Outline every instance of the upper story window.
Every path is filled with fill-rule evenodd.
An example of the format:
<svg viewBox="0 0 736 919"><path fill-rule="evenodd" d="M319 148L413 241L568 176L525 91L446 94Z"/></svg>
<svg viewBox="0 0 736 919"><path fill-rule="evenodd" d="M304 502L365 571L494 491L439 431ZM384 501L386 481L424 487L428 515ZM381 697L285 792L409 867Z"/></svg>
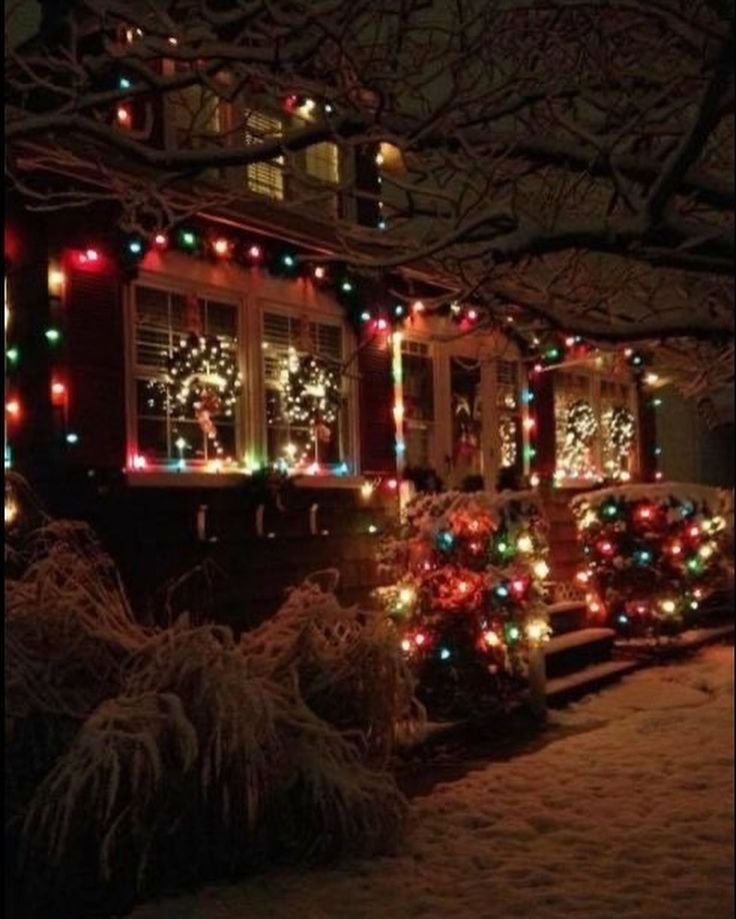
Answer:
<svg viewBox="0 0 736 919"><path fill-rule="evenodd" d="M172 120L177 142L181 144L190 141L196 142L205 134L218 134L222 129L222 107L218 97L214 92L196 84L178 90L170 96Z"/></svg>
<svg viewBox="0 0 736 919"><path fill-rule="evenodd" d="M284 156L272 160L250 164L246 168L246 180L248 188L254 192L276 200L281 200L285 197L284 168ZM280 117L256 112L250 112L246 119L245 141L247 145L257 144L269 139L282 137L283 127Z"/></svg>
<svg viewBox="0 0 736 919"><path fill-rule="evenodd" d="M144 285L135 285L133 289L134 313L133 339L134 355L136 452L148 466L172 462L200 467L215 462L234 461L236 457L237 413L228 416L216 398L181 418L172 404L151 384L166 377L168 359L190 332L213 337L238 360L238 313L236 304Z"/></svg>
<svg viewBox="0 0 736 919"><path fill-rule="evenodd" d="M325 183L337 185L340 180L340 151L336 144L329 142L323 142L307 148L305 152L305 170L310 177Z"/></svg>
<svg viewBox="0 0 736 919"><path fill-rule="evenodd" d="M334 466L342 463L348 453L349 406L341 371L344 354L344 339L342 326L337 322L324 321L285 312L266 310L263 314L263 336L262 341L268 462L291 468L301 468ZM337 386L336 398L323 415L319 408L320 382L314 373L325 367ZM289 410L289 398L302 397L306 411L300 417ZM297 371L288 383L285 375L288 369Z"/></svg>
<svg viewBox="0 0 736 919"><path fill-rule="evenodd" d="M432 447L435 418L434 407L433 363L429 345L404 338L401 343L402 351L402 377L404 412L404 436L406 448L405 457L407 466L426 468L432 466Z"/></svg>

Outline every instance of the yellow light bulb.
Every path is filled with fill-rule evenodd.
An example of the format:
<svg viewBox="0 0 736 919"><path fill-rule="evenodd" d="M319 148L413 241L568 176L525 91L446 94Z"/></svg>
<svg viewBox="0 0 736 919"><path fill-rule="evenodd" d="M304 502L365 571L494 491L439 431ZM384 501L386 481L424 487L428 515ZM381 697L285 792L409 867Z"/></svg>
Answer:
<svg viewBox="0 0 736 919"><path fill-rule="evenodd" d="M533 571L536 577L540 579L545 579L548 575L550 570L548 564L544 560L540 560L535 562L533 566Z"/></svg>
<svg viewBox="0 0 736 919"><path fill-rule="evenodd" d="M676 605L674 601L670 599L661 601L660 606L663 611L668 614L674 613L676 609Z"/></svg>
<svg viewBox="0 0 736 919"><path fill-rule="evenodd" d="M517 547L520 552L527 553L533 551L533 542L531 538L527 535L522 535L517 542Z"/></svg>
<svg viewBox="0 0 736 919"><path fill-rule="evenodd" d="M544 620L533 620L526 625L526 635L529 641L536 643L545 640L548 636L549 632L549 628L547 624Z"/></svg>

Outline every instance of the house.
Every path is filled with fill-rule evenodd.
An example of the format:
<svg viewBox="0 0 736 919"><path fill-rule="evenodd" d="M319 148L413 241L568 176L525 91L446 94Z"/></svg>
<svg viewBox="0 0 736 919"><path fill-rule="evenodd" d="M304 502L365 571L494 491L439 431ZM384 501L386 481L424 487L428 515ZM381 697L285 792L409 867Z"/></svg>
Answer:
<svg viewBox="0 0 736 919"><path fill-rule="evenodd" d="M54 511L89 517L143 597L165 580L209 559L226 575L228 616L245 622L272 608L283 587L319 567L340 566L347 598L364 598L375 583L375 538L398 513L408 478L419 483L433 476L452 488L474 479L492 488L504 467L549 494L557 578L569 576L574 543L565 509L569 491L606 479L652 479L656 476L655 397L646 383L644 356L637 353L600 354L573 335L530 342L515 329L519 313L511 303L502 316L491 316L472 303L457 303L430 263L382 274L362 273L341 263L336 221L381 227L381 170L395 168L390 148L352 151L326 141L269 162L212 170L179 195L192 202L192 218L151 234L116 229L114 209L103 201L81 209L35 213L11 194L6 232L6 463L27 474ZM150 143L186 144L193 118L208 134L229 136L235 102L223 103L196 86L186 88L158 108ZM308 122L319 100L285 97L281 109L249 113L247 136L255 141L279 135L285 123ZM119 105L113 116L119 131L134 130L141 116L138 104ZM48 166L51 185L64 188L65 174ZM138 168L122 159L109 165L112 171Z"/></svg>

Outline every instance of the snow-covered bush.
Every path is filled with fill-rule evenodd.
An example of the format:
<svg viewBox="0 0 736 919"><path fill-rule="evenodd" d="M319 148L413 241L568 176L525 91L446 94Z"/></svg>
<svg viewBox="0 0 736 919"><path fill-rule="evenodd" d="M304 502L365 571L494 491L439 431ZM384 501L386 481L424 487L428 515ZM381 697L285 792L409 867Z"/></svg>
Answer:
<svg viewBox="0 0 736 919"><path fill-rule="evenodd" d="M626 635L673 634L697 619L699 608L710 593L721 587L728 576L729 550L733 535L732 495L707 486L673 483L619 486L580 495L571 501L585 558L585 566L577 575L578 581L588 588L588 607L592 618L610 625Z"/></svg>
<svg viewBox="0 0 736 919"><path fill-rule="evenodd" d="M401 652L395 627L380 612L341 607L333 591L337 583L337 571L319 572L291 592L279 612L259 628L242 636L241 643L252 671L283 681L292 671L297 677L301 694L311 709L327 722L343 730L360 731L362 743L370 754L385 757L393 750L398 730L405 736L407 728L418 728L423 718L423 711L414 698L411 672ZM328 590L319 586L320 579L328 585Z"/></svg>
<svg viewBox="0 0 736 919"><path fill-rule="evenodd" d="M497 705L523 685L529 643L543 640L548 630L544 617L544 582L549 572L547 561L547 525L533 492L499 494L450 492L419 497L407 506L404 526L381 545L380 562L393 584L378 591L379 598L402 632L402 647L417 676L419 696L433 715L458 715Z"/></svg>
<svg viewBox="0 0 736 919"><path fill-rule="evenodd" d="M6 798L11 798L11 851L22 847L21 878L43 915L93 915L127 908L143 891L244 872L268 862L393 850L400 835L407 805L385 765L399 723L422 715L412 696L412 681L391 624L382 615L341 608L331 590L314 581L294 590L274 619L236 641L230 628L213 625L191 627L184 618L167 629L145 629L135 622L115 568L86 526L43 519L40 527L23 532L11 547L15 576L6 580L7 640Z"/></svg>

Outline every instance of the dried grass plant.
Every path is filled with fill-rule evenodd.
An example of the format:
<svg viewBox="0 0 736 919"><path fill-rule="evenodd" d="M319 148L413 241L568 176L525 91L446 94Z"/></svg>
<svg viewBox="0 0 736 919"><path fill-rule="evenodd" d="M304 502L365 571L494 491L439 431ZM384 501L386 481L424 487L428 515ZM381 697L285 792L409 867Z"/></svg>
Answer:
<svg viewBox="0 0 736 919"><path fill-rule="evenodd" d="M86 525L45 519L15 542L15 576L6 581L7 623L6 677L8 702L6 776L23 845L22 871L49 916L63 904L80 917L128 906L142 892L193 880L242 874L266 862L391 851L399 840L407 806L385 764L400 723L422 720L412 696L412 684L391 627L381 616L342 608L333 594L337 575L324 572L293 591L274 619L236 641L230 628L213 625L192 627L185 616L168 629L148 630L136 623L115 567ZM39 765L23 783L22 765L37 755Z"/></svg>

